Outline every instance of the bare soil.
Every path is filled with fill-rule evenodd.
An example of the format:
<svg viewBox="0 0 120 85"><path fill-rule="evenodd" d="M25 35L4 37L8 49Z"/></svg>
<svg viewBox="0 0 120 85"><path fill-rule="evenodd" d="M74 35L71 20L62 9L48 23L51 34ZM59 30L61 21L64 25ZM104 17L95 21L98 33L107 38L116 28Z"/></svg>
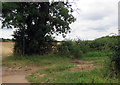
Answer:
<svg viewBox="0 0 120 85"><path fill-rule="evenodd" d="M26 75L30 75L32 71L33 73L35 71L39 68L37 67L18 67L14 68L4 67L2 69L2 82L5 83L29 83L25 78Z"/></svg>
<svg viewBox="0 0 120 85"><path fill-rule="evenodd" d="M94 62L92 61L88 61L78 60L74 60L76 61L72 61L71 63L76 64L86 64Z"/></svg>
<svg viewBox="0 0 120 85"><path fill-rule="evenodd" d="M98 66L94 66L93 64L90 64L94 61L87 61L77 60L72 62L70 63L72 63L76 66L71 68L70 67L70 71L85 71L90 70L94 68L98 68Z"/></svg>

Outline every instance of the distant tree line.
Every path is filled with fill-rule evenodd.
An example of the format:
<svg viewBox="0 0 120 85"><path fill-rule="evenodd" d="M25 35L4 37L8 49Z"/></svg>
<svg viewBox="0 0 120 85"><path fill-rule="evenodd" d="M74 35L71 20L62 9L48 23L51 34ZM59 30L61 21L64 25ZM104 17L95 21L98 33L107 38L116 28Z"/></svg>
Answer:
<svg viewBox="0 0 120 85"><path fill-rule="evenodd" d="M0 42L15 42L13 41L15 40L11 39L6 38L8 39L0 38Z"/></svg>

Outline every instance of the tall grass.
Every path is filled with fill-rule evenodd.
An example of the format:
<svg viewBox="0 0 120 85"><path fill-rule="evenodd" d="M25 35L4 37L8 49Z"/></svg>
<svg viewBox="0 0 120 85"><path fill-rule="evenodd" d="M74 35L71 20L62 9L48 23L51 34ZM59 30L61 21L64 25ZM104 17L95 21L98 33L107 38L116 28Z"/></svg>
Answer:
<svg viewBox="0 0 120 85"><path fill-rule="evenodd" d="M35 83L42 83L40 82L47 83L119 83L119 80L115 78L113 78L113 79L103 75L103 73L104 69L92 69L94 70L84 71L83 72L77 71L72 72L68 71L60 70L61 71L56 71L48 72L48 74L42 77L36 75L36 73L34 73L31 75L26 77L30 82Z"/></svg>
<svg viewBox="0 0 120 85"><path fill-rule="evenodd" d="M55 63L56 64L62 63L60 62L64 63L62 62L66 62L72 59L63 56L61 57L60 55L54 54L48 54L50 55L47 54L45 55L40 55L42 56L37 55L27 56L13 56L5 57L7 58L3 59L3 63L1 63L5 66L9 66L10 67L14 65L14 64L18 64L16 65L20 64L22 66L27 66L25 65L29 66L33 65L32 66L34 65L35 66L40 66L38 67L43 66L49 65L47 66L54 64ZM57 63L56 62L57 60Z"/></svg>

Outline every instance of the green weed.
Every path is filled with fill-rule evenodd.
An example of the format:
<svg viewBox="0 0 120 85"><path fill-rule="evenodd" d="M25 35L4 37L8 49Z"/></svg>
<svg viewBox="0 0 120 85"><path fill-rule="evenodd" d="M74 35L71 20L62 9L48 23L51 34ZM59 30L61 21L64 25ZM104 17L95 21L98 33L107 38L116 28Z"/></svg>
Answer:
<svg viewBox="0 0 120 85"><path fill-rule="evenodd" d="M83 72L77 71L72 72L68 71L56 72L47 73L47 75L41 77L41 76L34 77L35 75L28 76L27 79L32 82L35 83L42 83L40 82L47 83L69 83L67 82L72 83L117 83L119 82L118 79L112 79L105 77L104 76L102 73L104 69L92 69L94 70L84 71Z"/></svg>

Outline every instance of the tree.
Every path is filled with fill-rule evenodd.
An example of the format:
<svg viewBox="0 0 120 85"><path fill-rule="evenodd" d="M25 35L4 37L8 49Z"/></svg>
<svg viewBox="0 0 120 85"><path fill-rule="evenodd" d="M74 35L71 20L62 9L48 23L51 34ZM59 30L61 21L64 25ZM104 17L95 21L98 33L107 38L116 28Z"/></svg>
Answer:
<svg viewBox="0 0 120 85"><path fill-rule="evenodd" d="M56 35L62 34L64 38L65 36L70 30L69 24L70 24L75 21L75 19L72 14L73 10L68 2L67 3L59 2L55 2L50 4L49 2L22 2L18 3L14 2L5 2L3 3L3 7L2 14L3 12L2 19L1 18L3 25L2 27L13 28L19 28L14 32L15 48L15 52L19 53L28 54L42 54L48 52L51 48L53 39L52 36L54 34L58 34Z"/></svg>

